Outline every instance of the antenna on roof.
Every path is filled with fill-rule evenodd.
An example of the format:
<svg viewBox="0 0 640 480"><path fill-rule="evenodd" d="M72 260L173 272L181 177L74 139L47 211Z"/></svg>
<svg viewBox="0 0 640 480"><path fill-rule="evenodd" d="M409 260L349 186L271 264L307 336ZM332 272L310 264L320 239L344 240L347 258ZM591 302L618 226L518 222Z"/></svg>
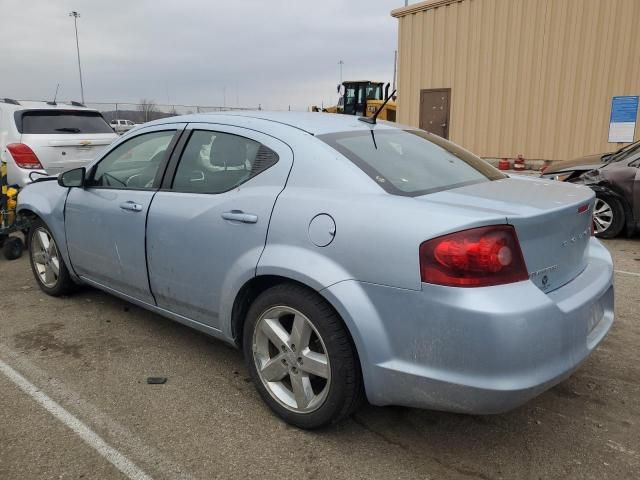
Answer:
<svg viewBox="0 0 640 480"><path fill-rule="evenodd" d="M366 117L362 116L357 119L360 120L360 121L374 125L376 124L376 120L378 115L382 111L389 100L395 95L396 91L395 88L391 94L391 95L387 96L387 97L383 103L374 114L372 117Z"/></svg>

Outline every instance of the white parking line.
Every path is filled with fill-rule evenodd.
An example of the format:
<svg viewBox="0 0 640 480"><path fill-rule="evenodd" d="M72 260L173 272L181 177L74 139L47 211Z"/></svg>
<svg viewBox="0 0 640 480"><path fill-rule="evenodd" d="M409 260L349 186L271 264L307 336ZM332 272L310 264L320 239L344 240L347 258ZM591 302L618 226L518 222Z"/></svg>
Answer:
<svg viewBox="0 0 640 480"><path fill-rule="evenodd" d="M627 271L619 270L615 270L615 274L616 273L633 276L638 277L640 277L640 273L631 272Z"/></svg>
<svg viewBox="0 0 640 480"><path fill-rule="evenodd" d="M173 460L170 453L151 446L141 439L132 431L83 398L60 380L40 368L28 360L25 355L18 353L0 342L0 358L13 367L35 385L40 388L45 385L49 396L61 404L72 406L76 415L81 418L90 419L94 428L100 431L109 438L117 439L117 446L121 451L125 451L146 465L153 465L155 470L163 477L175 480L195 480L194 476L181 465Z"/></svg>
<svg viewBox="0 0 640 480"><path fill-rule="evenodd" d="M106 443L98 434L93 431L84 423L66 410L31 383L15 370L0 359L0 371L24 392L32 398L50 413L73 431L79 436L89 445L131 480L151 480L151 477L143 471L121 453Z"/></svg>

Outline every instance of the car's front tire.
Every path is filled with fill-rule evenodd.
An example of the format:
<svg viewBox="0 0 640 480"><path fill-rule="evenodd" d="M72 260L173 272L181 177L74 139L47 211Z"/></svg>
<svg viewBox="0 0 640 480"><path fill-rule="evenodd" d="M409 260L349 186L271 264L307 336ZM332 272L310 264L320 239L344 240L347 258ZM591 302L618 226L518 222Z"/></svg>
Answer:
<svg viewBox="0 0 640 480"><path fill-rule="evenodd" d="M598 193L596 197L593 216L594 229L595 235L599 238L613 238L620 234L625 225L625 213L624 208L620 201L612 195L605 193Z"/></svg>
<svg viewBox="0 0 640 480"><path fill-rule="evenodd" d="M273 411L287 422L300 428L313 429L337 422L353 413L363 400L362 376L358 359L350 337L342 320L328 303L316 293L304 287L294 284L281 284L267 290L258 296L249 309L244 327L243 338L244 355L252 378L260 395Z"/></svg>
<svg viewBox="0 0 640 480"><path fill-rule="evenodd" d="M29 242L28 240L30 262L34 276L40 288L49 295L54 296L59 296L67 294L74 290L75 284L71 278L54 238L46 224L42 221L38 219L33 222L29 231Z"/></svg>

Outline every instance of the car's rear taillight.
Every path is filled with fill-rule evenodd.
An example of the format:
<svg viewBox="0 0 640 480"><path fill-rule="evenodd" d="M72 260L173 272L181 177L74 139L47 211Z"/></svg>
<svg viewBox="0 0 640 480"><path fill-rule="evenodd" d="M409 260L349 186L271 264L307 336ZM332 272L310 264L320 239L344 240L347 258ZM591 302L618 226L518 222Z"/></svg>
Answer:
<svg viewBox="0 0 640 480"><path fill-rule="evenodd" d="M471 229L442 236L422 243L419 250L422 282L455 287L480 287L511 283L528 279L528 274L515 229L509 225L497 225Z"/></svg>
<svg viewBox="0 0 640 480"><path fill-rule="evenodd" d="M18 167L26 169L41 169L43 168L38 158L28 145L20 143L7 144L7 150L9 151Z"/></svg>

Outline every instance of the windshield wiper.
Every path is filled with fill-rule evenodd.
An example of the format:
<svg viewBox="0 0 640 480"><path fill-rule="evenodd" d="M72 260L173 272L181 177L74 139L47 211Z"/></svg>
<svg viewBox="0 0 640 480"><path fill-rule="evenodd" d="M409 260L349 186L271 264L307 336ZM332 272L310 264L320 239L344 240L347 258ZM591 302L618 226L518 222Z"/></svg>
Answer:
<svg viewBox="0 0 640 480"><path fill-rule="evenodd" d="M82 131L78 128L74 127L60 127L62 128L57 128L54 130L58 131L74 133L79 133Z"/></svg>

